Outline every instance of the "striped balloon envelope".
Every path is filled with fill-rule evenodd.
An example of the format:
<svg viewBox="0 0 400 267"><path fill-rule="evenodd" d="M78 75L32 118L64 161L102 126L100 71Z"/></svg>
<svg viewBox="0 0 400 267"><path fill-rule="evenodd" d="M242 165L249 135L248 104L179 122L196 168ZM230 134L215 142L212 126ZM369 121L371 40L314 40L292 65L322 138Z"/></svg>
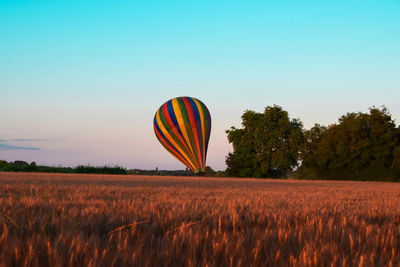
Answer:
<svg viewBox="0 0 400 267"><path fill-rule="evenodd" d="M167 151L169 152L177 159L193 171L195 174L205 172L206 157L211 128L211 116L206 106L198 99L190 97L176 97L164 103L157 111L154 118L154 130L157 138Z"/></svg>

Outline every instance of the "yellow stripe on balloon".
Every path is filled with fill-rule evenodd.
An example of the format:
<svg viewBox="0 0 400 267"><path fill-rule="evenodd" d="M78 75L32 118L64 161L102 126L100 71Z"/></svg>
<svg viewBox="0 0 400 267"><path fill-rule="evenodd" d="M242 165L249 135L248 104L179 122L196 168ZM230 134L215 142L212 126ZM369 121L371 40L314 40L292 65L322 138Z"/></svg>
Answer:
<svg viewBox="0 0 400 267"><path fill-rule="evenodd" d="M195 160L194 154L195 153L190 141L190 140L186 131L185 125L181 111L179 105L178 101L176 98L172 100L173 110L174 108L174 113L178 121L178 123L181 127L180 128L187 145L190 149L190 151ZM195 166L197 166L197 162L195 161ZM199 167L198 165L197 169Z"/></svg>
<svg viewBox="0 0 400 267"><path fill-rule="evenodd" d="M156 119L160 129L164 135L174 146L181 154L194 169L196 169L193 165L193 160L188 157L187 155L180 147L170 135L164 126L161 121L159 110L157 112ZM174 155L179 161L180 161L179 158Z"/></svg>
<svg viewBox="0 0 400 267"><path fill-rule="evenodd" d="M206 131L205 127L204 114L203 115L204 110L201 105L198 101L198 100L193 98L193 102L194 101L196 105L200 115L200 119L202 127L202 133L203 151L203 162L205 159L205 147Z"/></svg>

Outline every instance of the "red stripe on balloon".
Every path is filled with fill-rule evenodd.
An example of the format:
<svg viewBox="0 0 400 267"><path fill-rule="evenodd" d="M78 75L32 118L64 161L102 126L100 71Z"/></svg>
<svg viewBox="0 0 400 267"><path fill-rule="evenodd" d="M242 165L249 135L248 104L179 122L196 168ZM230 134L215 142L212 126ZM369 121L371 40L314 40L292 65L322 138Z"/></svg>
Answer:
<svg viewBox="0 0 400 267"><path fill-rule="evenodd" d="M178 158L181 162L187 166L193 171L195 171L191 166L180 154L176 153L172 147L167 143L158 131L154 124L154 130L157 136L160 141L169 151L171 153Z"/></svg>

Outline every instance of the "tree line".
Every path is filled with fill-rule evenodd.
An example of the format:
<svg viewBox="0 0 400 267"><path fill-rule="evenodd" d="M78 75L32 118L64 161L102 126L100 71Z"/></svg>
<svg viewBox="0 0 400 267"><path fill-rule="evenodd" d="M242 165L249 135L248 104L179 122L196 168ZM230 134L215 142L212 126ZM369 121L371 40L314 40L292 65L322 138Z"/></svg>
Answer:
<svg viewBox="0 0 400 267"><path fill-rule="evenodd" d="M49 166L38 165L34 162L28 163L24 161L19 160L12 162L8 162L0 159L0 171L17 172L38 172L61 173L74 173L97 174L127 174L127 170L125 168L118 166L97 166L83 165L79 165L75 167Z"/></svg>
<svg viewBox="0 0 400 267"><path fill-rule="evenodd" d="M356 112L348 113L340 117L338 123L327 126L316 124L310 129L306 130L299 119L290 119L287 112L277 105L266 107L263 113L259 113L249 110L244 112L242 116L242 128L231 127L227 132L228 141L233 145L233 151L226 156L226 175L236 177L256 177L260 178L269 177L274 178L295 177L301 179L327 179L400 181L400 129L395 123L386 107L378 108L374 107L370 108L368 113Z"/></svg>
<svg viewBox="0 0 400 267"><path fill-rule="evenodd" d="M52 166L38 165L34 162L29 163L21 160L10 162L4 160L0 160L0 171L11 172L35 172L58 173L70 173L93 174L123 174L146 175L173 176L192 176L193 174L189 169L183 170L158 170L158 168L153 170L133 169L127 169L123 167L119 166L111 166L109 165L101 166L79 165L75 167ZM212 177L213 176L217 176L217 172L210 167L206 165L204 176Z"/></svg>

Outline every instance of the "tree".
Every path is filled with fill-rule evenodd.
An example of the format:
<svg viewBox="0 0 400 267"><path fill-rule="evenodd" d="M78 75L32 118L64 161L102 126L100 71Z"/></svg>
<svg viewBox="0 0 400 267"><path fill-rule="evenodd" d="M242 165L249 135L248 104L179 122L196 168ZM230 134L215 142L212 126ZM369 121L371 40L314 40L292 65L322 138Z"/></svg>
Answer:
<svg viewBox="0 0 400 267"><path fill-rule="evenodd" d="M305 133L307 137L319 135L318 138L308 138L302 150L302 164L297 173L299 177L306 178L335 179L370 179L389 180L399 178L400 160L400 130L396 126L389 113L386 107L379 108L371 107L368 113L348 113L340 118L338 124L323 130L315 126Z"/></svg>
<svg viewBox="0 0 400 267"><path fill-rule="evenodd" d="M212 177L216 176L216 173L218 173L209 166L205 166L205 176L208 177Z"/></svg>
<svg viewBox="0 0 400 267"><path fill-rule="evenodd" d="M26 162L21 160L16 160L18 161L14 161L13 163L15 167L19 168L23 168L28 166L30 165Z"/></svg>
<svg viewBox="0 0 400 267"><path fill-rule="evenodd" d="M8 165L8 162L4 160L0 160L0 168L4 167Z"/></svg>
<svg viewBox="0 0 400 267"><path fill-rule="evenodd" d="M296 172L297 176L313 178L317 176L316 171L317 166L314 153L317 149L319 144L320 144L321 140L326 133L328 129L327 127L319 125L320 124L316 124L309 130L305 131L305 136L303 146L301 149L300 157L301 161L301 165Z"/></svg>
<svg viewBox="0 0 400 267"><path fill-rule="evenodd" d="M243 128L239 129L233 127L229 130L227 130L228 140L233 146L233 152L226 157L227 171L228 176L241 177L285 177L297 166L298 162L300 149L304 138L302 123L297 119L289 119L287 111L284 111L280 106L274 105L273 107L269 106L265 108L264 113L259 113L252 111L245 111L242 117L242 124Z"/></svg>
<svg viewBox="0 0 400 267"><path fill-rule="evenodd" d="M24 169L24 171L33 172L33 171L37 171L38 168L37 167L36 162L31 162L28 167L27 165Z"/></svg>

